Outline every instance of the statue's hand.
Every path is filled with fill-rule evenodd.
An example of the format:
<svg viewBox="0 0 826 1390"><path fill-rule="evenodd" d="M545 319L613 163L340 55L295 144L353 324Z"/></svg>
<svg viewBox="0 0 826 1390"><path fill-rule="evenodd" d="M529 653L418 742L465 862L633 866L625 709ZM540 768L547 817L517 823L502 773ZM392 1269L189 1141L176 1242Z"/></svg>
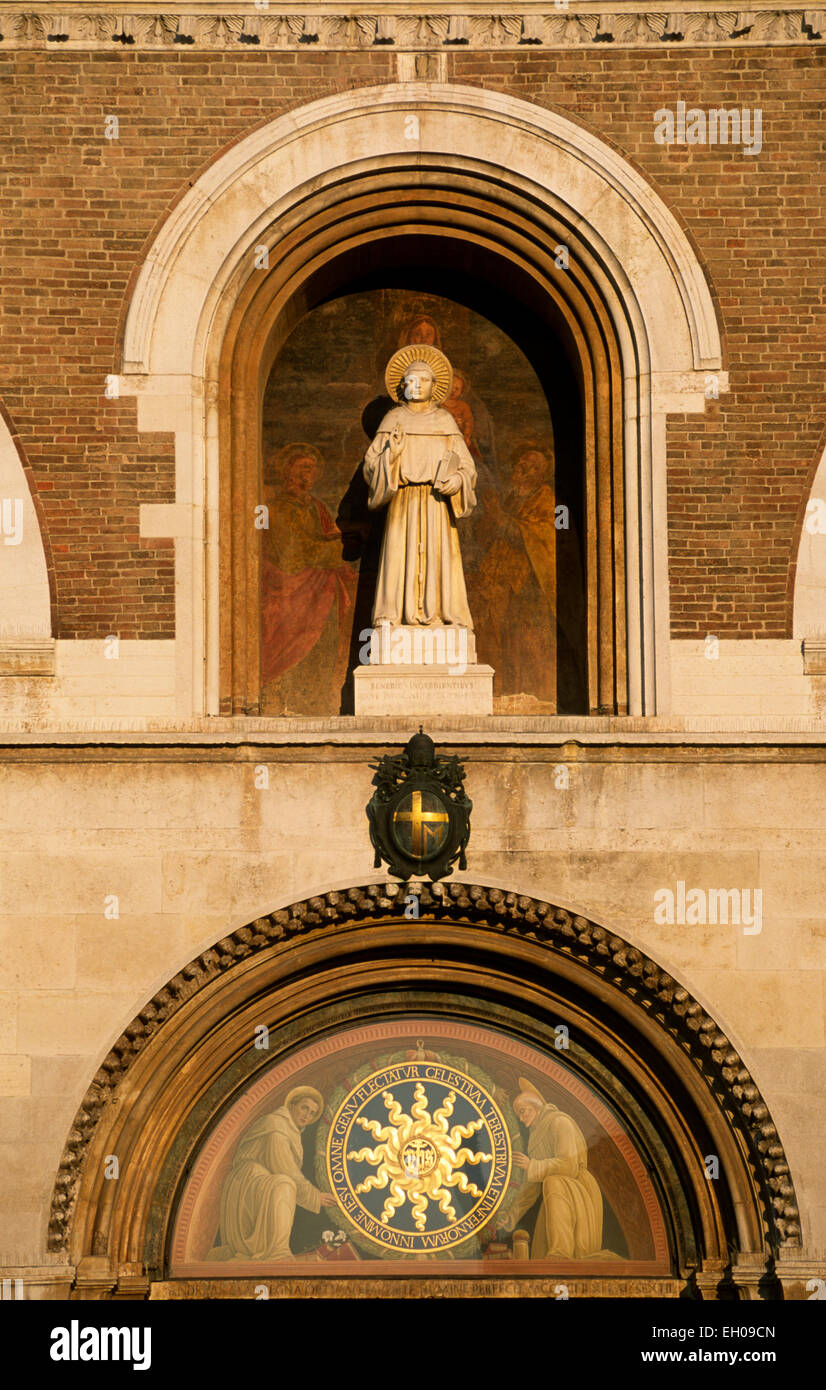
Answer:
<svg viewBox="0 0 826 1390"><path fill-rule="evenodd" d="M460 491L461 485L461 477L458 475L452 475L435 483L434 487L437 492L446 497L454 495Z"/></svg>
<svg viewBox="0 0 826 1390"><path fill-rule="evenodd" d="M405 434L401 423L397 420L390 435L390 445L391 453L394 459L400 455L404 444Z"/></svg>

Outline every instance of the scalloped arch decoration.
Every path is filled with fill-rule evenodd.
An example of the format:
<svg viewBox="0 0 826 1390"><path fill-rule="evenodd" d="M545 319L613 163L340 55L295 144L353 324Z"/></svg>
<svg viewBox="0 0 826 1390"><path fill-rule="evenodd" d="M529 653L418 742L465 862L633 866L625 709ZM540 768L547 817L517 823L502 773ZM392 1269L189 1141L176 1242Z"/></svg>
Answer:
<svg viewBox="0 0 826 1390"><path fill-rule="evenodd" d="M759 1238L766 1256L792 1251L801 1244L798 1209L786 1155L768 1109L748 1069L714 1019L656 962L604 927L543 901L475 884L422 884L416 932L442 926L488 940L501 954L502 936L518 937L537 968L571 969L598 989L635 1006L665 1054L688 1057L696 1088L703 1092L726 1145L739 1196L739 1239L752 1249ZM131 1196L127 1184L102 1184L108 1191L103 1197L86 1155L105 1152L129 1107L141 1106L141 1082L132 1078L146 1049L153 1064L163 1037L186 1037L186 1058L190 1057L199 1026L213 1048L216 1025L226 1007L220 990L236 979L258 999L263 985L254 972L278 958L289 973L291 955L302 948L323 951L326 937L345 928L359 932L359 946L400 921L404 885L385 883L334 891L293 904L249 923L198 956L163 987L124 1031L93 1078L67 1140L54 1187L49 1232L49 1250L71 1252L74 1258L108 1253L115 1201L126 1204L119 1223L131 1245L116 1252L116 1258L139 1259L138 1234L150 1199L144 1169ZM150 1161L146 1118L138 1115L134 1125L143 1165ZM339 934L327 948L338 953L343 938ZM170 1057L169 1066L180 1069L182 1062Z"/></svg>

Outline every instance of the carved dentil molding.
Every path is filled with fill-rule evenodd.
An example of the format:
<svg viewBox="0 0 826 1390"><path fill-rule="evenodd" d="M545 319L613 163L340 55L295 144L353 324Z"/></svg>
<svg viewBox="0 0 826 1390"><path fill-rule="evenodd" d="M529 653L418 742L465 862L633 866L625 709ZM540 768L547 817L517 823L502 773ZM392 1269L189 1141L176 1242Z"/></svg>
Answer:
<svg viewBox="0 0 826 1390"><path fill-rule="evenodd" d="M792 1253L802 1243L799 1213L788 1162L769 1110L743 1061L719 1027L687 990L642 952L603 927L546 902L498 889L456 882L417 885L421 926L440 919L520 936L575 961L636 1002L689 1055L745 1148L760 1196L770 1248ZM154 1036L183 1005L215 979L258 952L343 923L377 923L398 918L408 887L389 882L329 892L291 905L238 929L193 960L162 988L127 1027L100 1066L78 1110L62 1156L54 1188L48 1234L48 1250L65 1252L84 1159L96 1128L108 1107L115 1103L119 1087L135 1059Z"/></svg>
<svg viewBox="0 0 826 1390"><path fill-rule="evenodd" d="M496 14L453 12L449 4L441 14L398 12L357 13L320 6L317 15L281 9L276 0L258 10L252 0L242 7L222 6L222 13L199 13L186 7L133 10L127 5L104 12L61 10L57 6L0 8L0 48L79 48L203 50L300 50L307 47L329 50L384 48L410 50L569 48L603 44L612 47L808 44L826 41L826 11L791 8L730 11L709 5L700 9L683 9L677 0L652 13L634 1L606 13L600 4L549 0L545 12L512 12L504 7Z"/></svg>

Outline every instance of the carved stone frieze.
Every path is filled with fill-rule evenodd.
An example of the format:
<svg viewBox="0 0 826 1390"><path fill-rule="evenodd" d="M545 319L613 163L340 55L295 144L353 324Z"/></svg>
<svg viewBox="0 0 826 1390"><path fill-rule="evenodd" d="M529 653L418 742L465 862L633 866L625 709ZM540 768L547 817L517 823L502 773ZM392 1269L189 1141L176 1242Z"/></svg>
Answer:
<svg viewBox="0 0 826 1390"><path fill-rule="evenodd" d="M266 1285L269 1298L336 1298L340 1299L407 1298L534 1298L557 1299L582 1297L677 1298L683 1286L681 1280L665 1278L587 1278L566 1276L550 1278L441 1278L433 1279L411 1278L304 1278L288 1279L263 1277L256 1280L179 1280L157 1283L152 1288L152 1299L164 1301L194 1298L256 1298L262 1284Z"/></svg>
<svg viewBox="0 0 826 1390"><path fill-rule="evenodd" d="M504 11L488 15L452 13L358 13L326 7L316 15L282 9L277 0L260 7L227 5L224 14L200 14L194 9L170 6L151 12L131 13L128 4L104 12L54 8L0 7L0 47L157 48L243 51L244 47L275 50L313 45L321 49L344 50L392 47L404 51L432 48L507 49L545 47L554 49L602 44L617 47L645 47L663 44L705 45L800 44L826 41L826 10L788 8L730 11L710 5L689 11L666 3L655 13L636 8L632 0L614 12L603 12L601 4L587 0L548 5L547 13Z"/></svg>
<svg viewBox="0 0 826 1390"><path fill-rule="evenodd" d="M439 920L525 937L553 953L571 959L637 1003L691 1059L746 1150L761 1199L768 1242L773 1251L792 1252L801 1242L799 1214L787 1159L768 1109L744 1062L715 1022L689 992L641 951L603 927L546 902L498 889L456 882L417 884L421 927ZM207 984L257 952L342 923L377 923L398 919L408 887L398 883L383 883L328 892L276 911L234 931L188 964L153 997L124 1031L99 1068L76 1115L56 1176L47 1247L54 1252L65 1249L84 1156L104 1108L115 1100L117 1089L137 1055L180 1007Z"/></svg>

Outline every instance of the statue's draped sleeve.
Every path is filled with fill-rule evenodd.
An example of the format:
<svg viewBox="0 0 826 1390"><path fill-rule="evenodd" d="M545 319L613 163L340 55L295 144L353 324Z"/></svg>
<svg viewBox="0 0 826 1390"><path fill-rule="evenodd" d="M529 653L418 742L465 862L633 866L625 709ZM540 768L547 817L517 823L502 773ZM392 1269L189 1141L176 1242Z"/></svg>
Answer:
<svg viewBox="0 0 826 1390"><path fill-rule="evenodd" d="M457 472L461 482L459 491L450 497L449 501L455 517L459 519L470 514L476 504L476 489L477 476L475 463L462 434L457 431L448 441L452 460L448 473Z"/></svg>
<svg viewBox="0 0 826 1390"><path fill-rule="evenodd" d="M387 505L398 489L400 477L400 457L391 462L390 439L390 431L384 428L386 418L366 452L363 469L365 479L369 488L368 508L379 509Z"/></svg>

